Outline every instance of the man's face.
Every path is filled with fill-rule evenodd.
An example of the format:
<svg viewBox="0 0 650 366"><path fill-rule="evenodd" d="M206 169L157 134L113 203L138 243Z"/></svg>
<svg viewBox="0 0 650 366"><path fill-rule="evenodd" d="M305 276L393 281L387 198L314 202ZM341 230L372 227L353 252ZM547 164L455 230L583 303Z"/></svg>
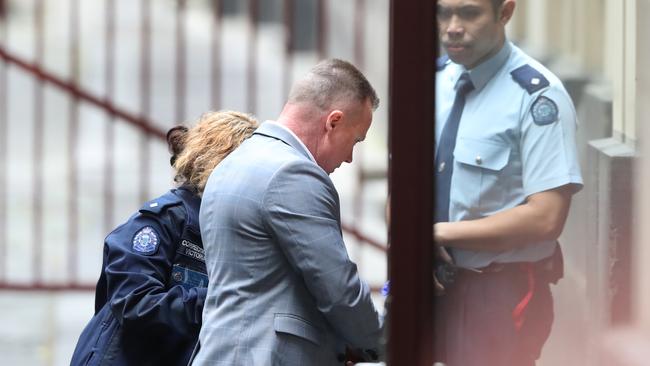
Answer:
<svg viewBox="0 0 650 366"><path fill-rule="evenodd" d="M370 101L367 100L363 103L355 103L350 107L343 110L341 116L333 115L332 118L340 118L328 122L328 131L326 135L321 148L316 158L319 165L329 174L330 174L344 162L351 163L353 159L353 150L356 144L364 140L372 120L372 106Z"/></svg>
<svg viewBox="0 0 650 366"><path fill-rule="evenodd" d="M490 0L438 0L438 9L437 16L441 42L451 60L456 63L464 65L468 69L473 68L498 52L502 45L505 38L505 26L510 16L504 16L502 9L497 9L497 16Z"/></svg>

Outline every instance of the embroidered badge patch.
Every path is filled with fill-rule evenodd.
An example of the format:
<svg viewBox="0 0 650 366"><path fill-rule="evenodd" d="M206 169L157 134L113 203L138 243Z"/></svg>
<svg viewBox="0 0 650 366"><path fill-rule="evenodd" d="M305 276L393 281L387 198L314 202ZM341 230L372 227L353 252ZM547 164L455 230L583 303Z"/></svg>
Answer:
<svg viewBox="0 0 650 366"><path fill-rule="evenodd" d="M183 239L181 243L182 247L180 252L185 255L198 260L205 263L205 254L204 249L188 240Z"/></svg>
<svg viewBox="0 0 650 366"><path fill-rule="evenodd" d="M149 226L146 226L138 231L135 235L132 242L133 244L133 250L145 254L153 254L156 250L159 243L159 239L157 234L153 228Z"/></svg>
<svg viewBox="0 0 650 366"><path fill-rule="evenodd" d="M558 120L559 111L557 106L554 101L544 96L540 96L533 104L531 111L535 124L542 126L550 124Z"/></svg>

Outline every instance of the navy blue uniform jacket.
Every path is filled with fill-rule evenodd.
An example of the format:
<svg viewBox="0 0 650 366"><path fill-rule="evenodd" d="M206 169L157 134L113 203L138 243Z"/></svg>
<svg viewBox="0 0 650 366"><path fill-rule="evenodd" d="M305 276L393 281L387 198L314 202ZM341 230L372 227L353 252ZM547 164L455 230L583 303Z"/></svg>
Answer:
<svg viewBox="0 0 650 366"><path fill-rule="evenodd" d="M179 188L147 203L125 223L117 228L105 238L102 271L96 287L95 314L81 334L70 365L186 365L197 341L206 293L207 279L198 218L200 198L185 188Z"/></svg>

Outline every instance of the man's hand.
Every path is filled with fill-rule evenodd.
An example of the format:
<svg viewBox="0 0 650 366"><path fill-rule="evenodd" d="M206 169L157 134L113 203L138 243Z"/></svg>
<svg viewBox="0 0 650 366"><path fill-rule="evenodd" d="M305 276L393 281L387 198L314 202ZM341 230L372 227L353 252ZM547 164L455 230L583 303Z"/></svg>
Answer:
<svg viewBox="0 0 650 366"><path fill-rule="evenodd" d="M366 361L363 356L362 352L360 350L352 349L348 347L346 347L345 361L344 362L345 366L352 366L359 362L364 362Z"/></svg>

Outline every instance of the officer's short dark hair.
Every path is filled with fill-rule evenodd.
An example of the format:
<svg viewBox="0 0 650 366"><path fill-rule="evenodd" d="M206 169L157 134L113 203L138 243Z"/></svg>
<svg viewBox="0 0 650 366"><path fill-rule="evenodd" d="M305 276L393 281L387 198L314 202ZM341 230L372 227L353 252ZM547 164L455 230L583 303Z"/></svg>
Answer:
<svg viewBox="0 0 650 366"><path fill-rule="evenodd" d="M505 0L491 0L491 2L493 6L494 13L498 16L498 12L500 8L503 4Z"/></svg>

